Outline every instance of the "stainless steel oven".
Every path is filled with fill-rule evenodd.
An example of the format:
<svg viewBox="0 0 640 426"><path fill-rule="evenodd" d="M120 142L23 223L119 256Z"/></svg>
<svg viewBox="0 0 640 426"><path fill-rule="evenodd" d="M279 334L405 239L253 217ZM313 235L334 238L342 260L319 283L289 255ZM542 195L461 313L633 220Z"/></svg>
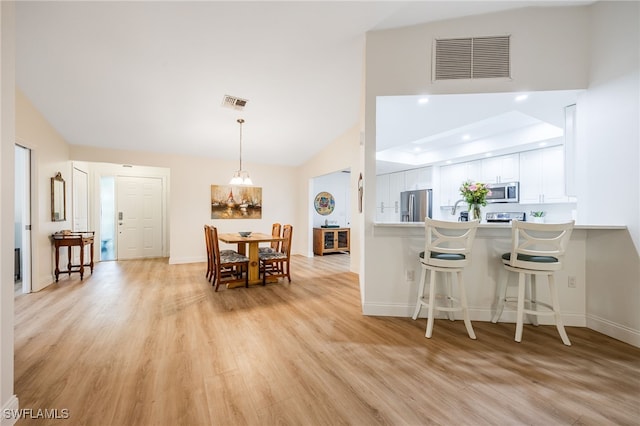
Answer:
<svg viewBox="0 0 640 426"><path fill-rule="evenodd" d="M519 203L519 182L510 182L506 183L496 183L487 185L490 191L486 198L487 203Z"/></svg>

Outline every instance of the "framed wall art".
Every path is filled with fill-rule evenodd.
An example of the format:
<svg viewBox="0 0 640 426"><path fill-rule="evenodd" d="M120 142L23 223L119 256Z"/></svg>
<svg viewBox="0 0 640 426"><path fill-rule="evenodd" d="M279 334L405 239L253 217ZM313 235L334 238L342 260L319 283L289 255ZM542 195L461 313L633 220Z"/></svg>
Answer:
<svg viewBox="0 0 640 426"><path fill-rule="evenodd" d="M317 213L324 216L331 214L335 208L335 200L332 194L328 192L319 192L315 198L314 203L314 207Z"/></svg>
<svg viewBox="0 0 640 426"><path fill-rule="evenodd" d="M227 185L211 185L211 219L261 219L262 215L262 187L251 187Z"/></svg>

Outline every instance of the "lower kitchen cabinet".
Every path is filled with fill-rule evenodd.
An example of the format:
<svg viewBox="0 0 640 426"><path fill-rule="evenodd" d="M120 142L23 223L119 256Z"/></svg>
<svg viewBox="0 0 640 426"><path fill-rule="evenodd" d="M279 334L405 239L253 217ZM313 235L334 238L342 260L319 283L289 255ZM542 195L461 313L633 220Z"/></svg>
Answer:
<svg viewBox="0 0 640 426"><path fill-rule="evenodd" d="M340 252L350 252L350 228L313 228L313 250L315 255L324 255L325 253Z"/></svg>

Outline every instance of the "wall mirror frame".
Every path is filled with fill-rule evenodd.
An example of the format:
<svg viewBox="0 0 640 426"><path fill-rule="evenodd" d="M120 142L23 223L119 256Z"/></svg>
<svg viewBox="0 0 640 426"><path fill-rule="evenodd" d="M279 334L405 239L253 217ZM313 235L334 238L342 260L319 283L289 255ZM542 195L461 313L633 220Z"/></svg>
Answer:
<svg viewBox="0 0 640 426"><path fill-rule="evenodd" d="M55 222L60 221L66 221L66 191L65 182L60 172L58 172L55 177L51 177L51 220Z"/></svg>

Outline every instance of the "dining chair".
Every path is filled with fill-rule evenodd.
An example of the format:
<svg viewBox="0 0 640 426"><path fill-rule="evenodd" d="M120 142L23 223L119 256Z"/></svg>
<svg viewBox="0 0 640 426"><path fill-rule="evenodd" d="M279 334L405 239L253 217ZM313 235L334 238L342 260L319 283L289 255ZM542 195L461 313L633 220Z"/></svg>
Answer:
<svg viewBox="0 0 640 426"><path fill-rule="evenodd" d="M215 290L217 293L220 284L225 284L245 281L245 287L248 287L248 276L249 258L232 250L225 250L221 251L219 247L217 228L211 225L210 229L211 241L211 245L213 249L213 264L212 285L215 285ZM244 273L244 280L242 277Z"/></svg>
<svg viewBox="0 0 640 426"><path fill-rule="evenodd" d="M286 277L290 283L291 281L290 270L290 258L292 235L293 227L287 223L282 227L283 233L283 240L279 250L271 252L265 252L259 253L260 269L263 281L263 285L266 285L267 276L274 277Z"/></svg>
<svg viewBox="0 0 640 426"><path fill-rule="evenodd" d="M213 258L214 254L213 253L213 249L211 239L211 233L209 225L205 224L204 227L205 243L206 247L207 261L207 268L206 277L208 281L211 281L214 269L213 262L214 262Z"/></svg>
<svg viewBox="0 0 640 426"><path fill-rule="evenodd" d="M518 291L517 296L507 296L508 278L508 272L499 284L497 308L491 322L496 323L500 318L503 312L505 303L516 302L516 323L515 342L521 342L523 330L524 314L530 315L532 324L537 326L537 316L544 315L549 315L554 317L557 329L564 344L570 347L571 343L564 328L560 310L558 291L555 284L554 273L562 269L564 256L574 225L574 221L555 224L526 222L514 220L512 224L511 251L502 255L503 267L510 272L516 272L518 276ZM545 276L548 280L550 303L538 300L536 285L538 276ZM545 310L538 310L541 306Z"/></svg>
<svg viewBox="0 0 640 426"><path fill-rule="evenodd" d="M269 247L259 247L259 252L261 253L274 252L279 251L280 245L281 245L281 241L272 241ZM272 226L272 234L271 232L272 237L280 237L281 228L281 224L279 223L274 223Z"/></svg>
<svg viewBox="0 0 640 426"><path fill-rule="evenodd" d="M414 313L412 318L416 320L423 305L427 307L427 324L425 336L431 339L434 322L434 315L436 311L446 311L449 319L454 320L453 312L461 311L466 329L471 339L477 339L469 317L463 274L464 268L470 263L472 246L479 221L455 222L435 220L425 217L425 251L419 254L419 259L422 269L421 279L419 285L418 296ZM439 283L444 292L436 294L436 275L439 271L445 278L445 283ZM455 281L460 297L454 297L451 280ZM429 285L428 294L425 295L425 287L427 272L429 276Z"/></svg>
<svg viewBox="0 0 640 426"><path fill-rule="evenodd" d="M207 270L206 277L208 281L212 281L215 270L215 262L213 240L213 226L205 224L204 227L205 241L207 256ZM235 254L239 254L234 250L227 249L219 251L221 256L227 256ZM215 239L217 240L217 236Z"/></svg>

